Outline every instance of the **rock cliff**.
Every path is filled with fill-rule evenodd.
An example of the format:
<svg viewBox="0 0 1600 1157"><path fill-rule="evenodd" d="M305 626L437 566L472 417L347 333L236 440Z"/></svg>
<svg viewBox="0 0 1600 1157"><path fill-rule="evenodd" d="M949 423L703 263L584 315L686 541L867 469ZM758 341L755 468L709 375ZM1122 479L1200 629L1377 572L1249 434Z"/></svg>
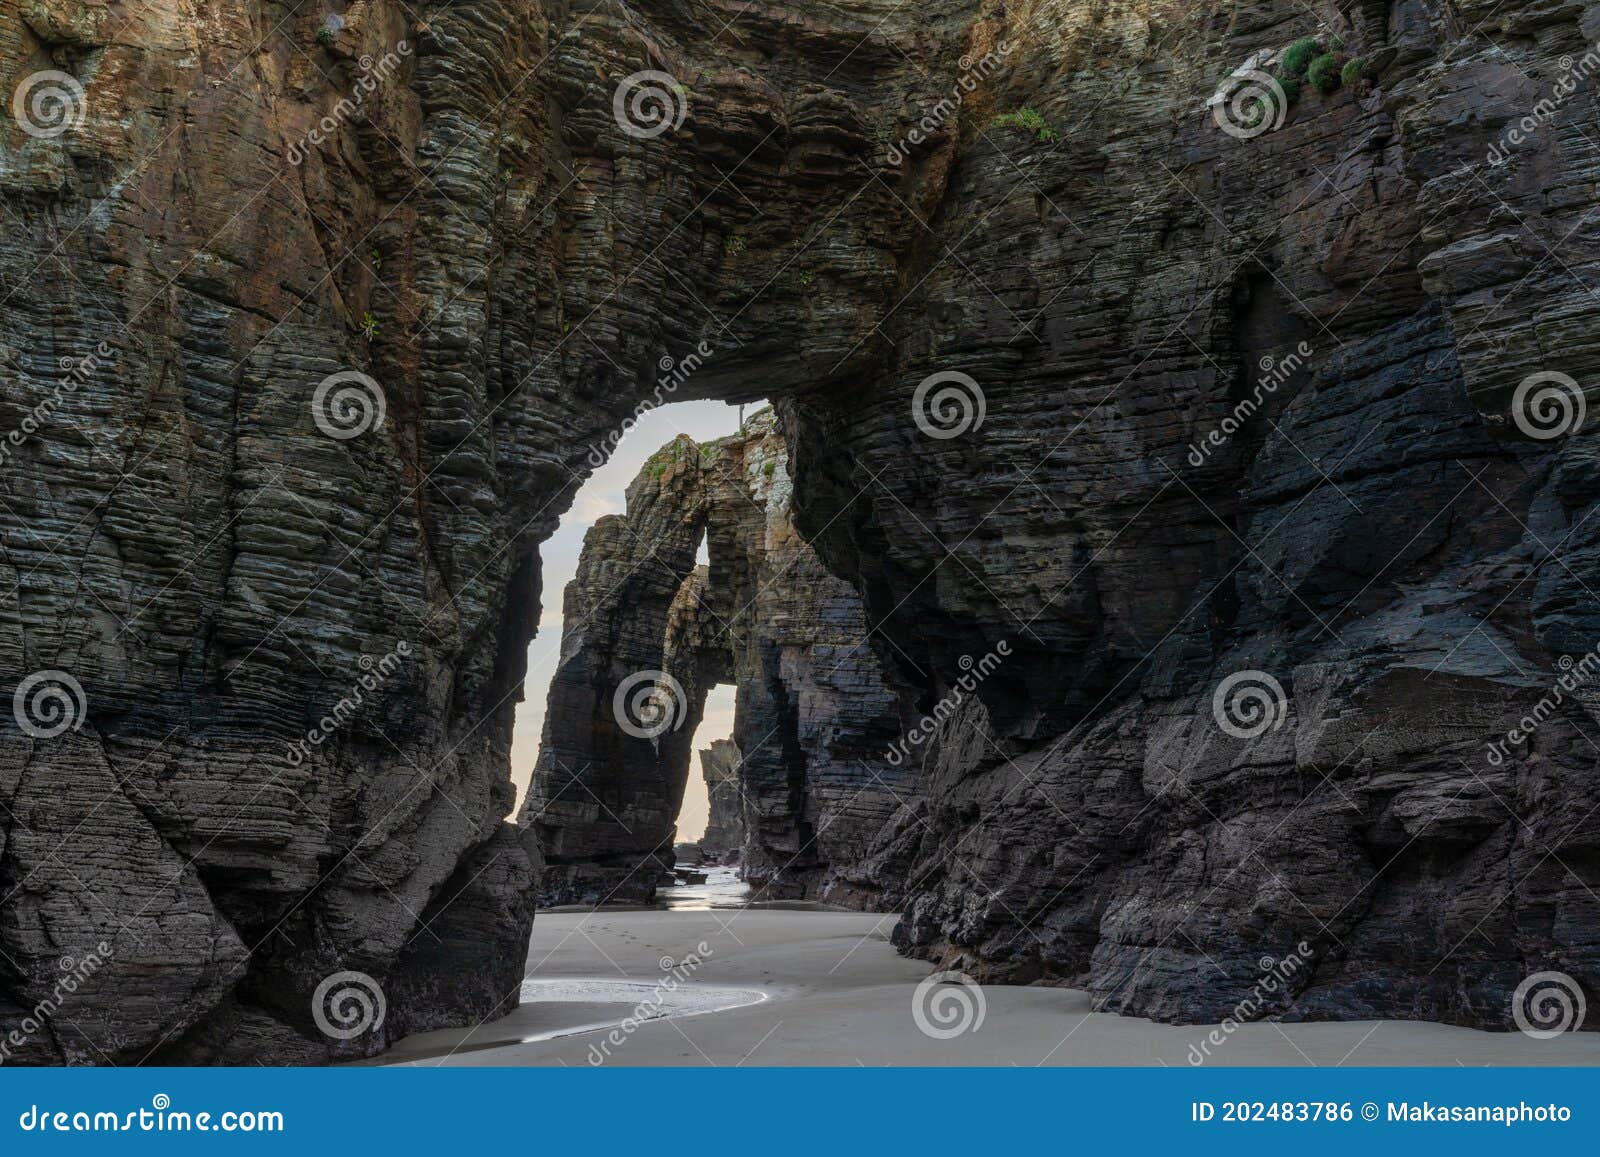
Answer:
<svg viewBox="0 0 1600 1157"><path fill-rule="evenodd" d="M0 1024L34 1024L7 1060L295 1060L375 1052L398 1032L490 1016L515 1001L539 847L509 824L508 735L540 598L538 546L638 404L699 397L778 402L797 536L858 602L902 734L888 743L925 801L850 841L907 902L898 944L990 977L1082 984L1111 1009L1177 1020L1226 1016L1268 956L1312 946L1278 1012L1309 1017L1413 1016L1501 1028L1521 977L1556 968L1597 993L1595 670L1600 483L1594 440L1596 95L1600 6L1580 1L1067 0L710 4L464 0L426 12L389 0L280 11L234 0L0 0L0 193L8 224L0 238L0 645L17 705L0 741ZM761 805L753 867L776 886L815 889L820 823L788 762L739 737ZM314 1003L349 972L383 990L348 1035ZM101 961L51 1016L65 958ZM774 690L752 709L814 745ZM782 646L749 655L788 686Z"/></svg>

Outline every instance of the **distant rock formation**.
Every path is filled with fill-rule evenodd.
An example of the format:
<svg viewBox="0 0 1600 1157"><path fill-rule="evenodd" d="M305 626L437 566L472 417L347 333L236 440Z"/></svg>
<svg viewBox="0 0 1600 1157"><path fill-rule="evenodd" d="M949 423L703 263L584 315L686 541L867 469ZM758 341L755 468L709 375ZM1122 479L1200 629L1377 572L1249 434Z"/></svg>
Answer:
<svg viewBox="0 0 1600 1157"><path fill-rule="evenodd" d="M711 747L700 750L701 767L709 802L709 818L705 833L700 841L700 847L705 854L719 858L742 854L745 833L743 793L739 780L741 758L738 749L731 739L713 740Z"/></svg>
<svg viewBox="0 0 1600 1157"><path fill-rule="evenodd" d="M662 770L683 758L703 711L704 695L657 694L672 607L692 572L706 522L706 488L697 444L681 436L653 456L627 490L627 514L602 517L587 533L575 576L565 590L560 660L550 686L539 756L520 821L537 833L545 864L540 894L543 905L647 900L672 872L675 821L684 794L685 780Z"/></svg>
<svg viewBox="0 0 1600 1157"><path fill-rule="evenodd" d="M652 457L629 488L627 512L600 520L585 539L577 575L567 589L561 663L551 686L542 749L522 815L544 850L543 905L649 900L672 867L673 824L685 790L692 738L711 686L730 681L737 689L733 740L714 747L717 779L713 818L723 850L739 848L745 878L770 898L814 897L864 907L896 898L900 879L884 865L897 831L893 818L917 801L915 771L888 759L900 726L896 699L871 645L860 598L825 568L792 526L786 452L773 410L751 417L743 434L699 447L682 436ZM711 566L690 568L702 533L706 537Z"/></svg>

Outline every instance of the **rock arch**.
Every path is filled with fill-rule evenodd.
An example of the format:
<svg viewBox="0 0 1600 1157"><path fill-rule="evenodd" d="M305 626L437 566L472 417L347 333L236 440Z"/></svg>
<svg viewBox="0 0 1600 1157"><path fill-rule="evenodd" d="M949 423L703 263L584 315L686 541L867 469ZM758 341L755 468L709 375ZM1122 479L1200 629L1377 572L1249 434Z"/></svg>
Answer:
<svg viewBox="0 0 1600 1157"><path fill-rule="evenodd" d="M652 456L628 489L626 514L604 517L586 536L577 576L566 591L561 663L551 687L542 748L521 821L538 834L546 860L540 899L545 905L649 900L672 866L675 820L689 772L690 744L711 685L727 681L737 688L733 746L741 754L729 786L740 798L742 872L769 898L815 898L859 905L897 900L899 880L883 868L897 840L896 813L910 817L922 804L914 768L889 756L900 727L898 700L871 645L864 609L853 589L826 570L792 524L787 449L771 409L752 417L741 434L701 447L682 435ZM689 569L701 534L706 535L711 565Z"/></svg>

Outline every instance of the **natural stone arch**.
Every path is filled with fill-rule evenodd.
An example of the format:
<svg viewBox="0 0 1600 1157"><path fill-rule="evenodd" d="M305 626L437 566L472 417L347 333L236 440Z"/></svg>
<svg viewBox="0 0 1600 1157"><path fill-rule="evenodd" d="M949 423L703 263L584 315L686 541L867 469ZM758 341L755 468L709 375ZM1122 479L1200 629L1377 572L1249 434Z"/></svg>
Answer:
<svg viewBox="0 0 1600 1157"><path fill-rule="evenodd" d="M895 696L869 644L864 610L853 590L826 570L792 525L786 449L773 410L753 416L741 433L700 448L682 435L650 458L629 488L626 513L601 519L586 537L577 575L566 591L561 664L551 686L541 751L522 819L539 836L545 857L542 904L646 901L671 870L675 820L689 771L690 743L712 685L727 682L737 687L733 747L740 752L735 775L724 785L741 799L741 871L768 898L814 897L864 906L894 899L898 881L876 861L893 816L921 803L914 770L889 755L899 724ZM635 734L646 721L628 713L650 693L659 697L656 734ZM711 565L682 573L702 530L706 535Z"/></svg>
<svg viewBox="0 0 1600 1157"><path fill-rule="evenodd" d="M694 568L708 513L698 445L682 435L652 456L627 490L625 514L602 517L586 535L576 575L565 591L560 661L552 680L539 755L522 818L539 836L545 860L542 894L547 905L597 899L636 900L652 896L662 870L670 871L673 826L684 789L682 776L663 772L662 734L646 734L657 723L666 725L665 734L698 725L705 698L669 695L654 705L667 715L656 721L629 712L653 693L665 668L665 643L671 608Z"/></svg>

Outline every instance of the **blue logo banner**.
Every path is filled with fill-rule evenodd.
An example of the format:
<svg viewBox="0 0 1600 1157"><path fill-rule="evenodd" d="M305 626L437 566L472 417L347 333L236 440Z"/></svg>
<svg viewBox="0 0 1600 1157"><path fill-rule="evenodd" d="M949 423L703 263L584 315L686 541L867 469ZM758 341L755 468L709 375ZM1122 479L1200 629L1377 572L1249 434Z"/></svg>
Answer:
<svg viewBox="0 0 1600 1157"><path fill-rule="evenodd" d="M1550 1144L1593 1146L1600 1139L1599 1076L1590 1069L899 1069L638 1069L578 1070L401 1067L382 1069L0 1069L0 1144L6 1154L68 1152L429 1153L452 1155L487 1144L537 1154L676 1152L776 1155L900 1154L917 1147L932 1152L1145 1152L1158 1145L1183 1145L1181 1152L1238 1153L1287 1144L1296 1155L1413 1152L1418 1144L1441 1143L1456 1154L1513 1152Z"/></svg>

